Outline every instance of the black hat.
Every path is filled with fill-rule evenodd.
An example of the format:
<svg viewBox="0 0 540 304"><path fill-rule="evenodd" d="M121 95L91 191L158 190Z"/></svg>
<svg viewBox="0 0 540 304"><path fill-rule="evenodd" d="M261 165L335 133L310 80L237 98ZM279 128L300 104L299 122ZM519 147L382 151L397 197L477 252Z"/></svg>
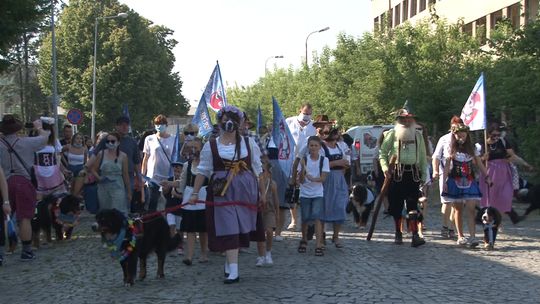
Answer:
<svg viewBox="0 0 540 304"><path fill-rule="evenodd" d="M22 129L23 125L21 121L15 118L15 116L9 114L4 116L2 121L0 123L0 132L7 135L15 133Z"/></svg>

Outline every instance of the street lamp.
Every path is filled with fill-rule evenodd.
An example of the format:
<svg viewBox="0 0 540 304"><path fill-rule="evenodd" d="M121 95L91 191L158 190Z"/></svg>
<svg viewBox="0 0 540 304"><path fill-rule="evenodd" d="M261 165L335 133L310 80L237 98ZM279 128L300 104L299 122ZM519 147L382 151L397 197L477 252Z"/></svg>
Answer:
<svg viewBox="0 0 540 304"><path fill-rule="evenodd" d="M283 55L279 55L277 56L272 56L268 57L265 61L265 76L268 70L267 69L267 64L269 60L274 58L276 59L280 59L285 57Z"/></svg>
<svg viewBox="0 0 540 304"><path fill-rule="evenodd" d="M95 110L96 104L96 75L97 53L97 49L98 21L103 20L119 18L124 19L128 17L128 13L120 13L117 15L101 17L97 17L95 20L94 47L93 70L92 96L92 102L91 125L91 136L92 140L95 140L95 122L96 108Z"/></svg>
<svg viewBox="0 0 540 304"><path fill-rule="evenodd" d="M326 31L330 29L330 27L325 27L325 28L315 31L311 32L306 38L305 45L305 64L307 68L308 66L308 41L309 37L313 34L322 32Z"/></svg>

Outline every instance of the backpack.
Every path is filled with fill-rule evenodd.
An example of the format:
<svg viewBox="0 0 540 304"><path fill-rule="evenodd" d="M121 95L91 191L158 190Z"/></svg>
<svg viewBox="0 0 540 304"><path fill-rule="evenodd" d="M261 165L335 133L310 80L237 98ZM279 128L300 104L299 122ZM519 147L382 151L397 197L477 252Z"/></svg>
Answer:
<svg viewBox="0 0 540 304"><path fill-rule="evenodd" d="M322 171L324 163L324 158L325 158L324 156L320 156L319 159L319 172L321 176L322 172ZM304 156L303 158L304 162L306 165L307 168L307 156Z"/></svg>

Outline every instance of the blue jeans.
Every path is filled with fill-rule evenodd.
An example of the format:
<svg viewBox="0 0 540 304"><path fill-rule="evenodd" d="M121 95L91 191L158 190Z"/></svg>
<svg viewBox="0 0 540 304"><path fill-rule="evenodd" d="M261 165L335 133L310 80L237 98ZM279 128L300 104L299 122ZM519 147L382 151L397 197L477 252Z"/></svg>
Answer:
<svg viewBox="0 0 540 304"><path fill-rule="evenodd" d="M320 197L310 198L300 197L301 217L302 223L310 223L316 220L320 220L321 218L323 208L324 204L324 198Z"/></svg>

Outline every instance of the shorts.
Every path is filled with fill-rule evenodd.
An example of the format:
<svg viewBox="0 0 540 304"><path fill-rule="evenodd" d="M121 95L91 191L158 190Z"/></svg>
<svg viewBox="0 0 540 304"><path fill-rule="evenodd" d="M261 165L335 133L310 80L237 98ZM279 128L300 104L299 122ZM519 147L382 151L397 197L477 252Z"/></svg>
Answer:
<svg viewBox="0 0 540 304"><path fill-rule="evenodd" d="M27 219L31 219L34 217L36 202L36 196L37 198L36 190L30 181L26 178L22 176L15 175L10 177L7 181L8 187L9 198L13 212L15 212L17 220Z"/></svg>
<svg viewBox="0 0 540 304"><path fill-rule="evenodd" d="M263 214L263 225L265 230L268 230L275 229L277 225L276 220L276 216L275 211L271 210L273 211L264 211Z"/></svg>
<svg viewBox="0 0 540 304"><path fill-rule="evenodd" d="M324 204L324 197L320 197L310 198L300 197L301 217L302 223L310 223L316 220L321 220L322 212Z"/></svg>

